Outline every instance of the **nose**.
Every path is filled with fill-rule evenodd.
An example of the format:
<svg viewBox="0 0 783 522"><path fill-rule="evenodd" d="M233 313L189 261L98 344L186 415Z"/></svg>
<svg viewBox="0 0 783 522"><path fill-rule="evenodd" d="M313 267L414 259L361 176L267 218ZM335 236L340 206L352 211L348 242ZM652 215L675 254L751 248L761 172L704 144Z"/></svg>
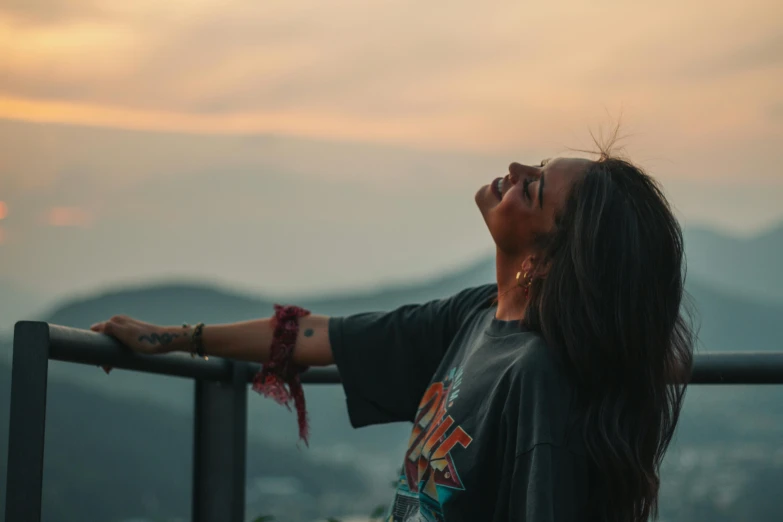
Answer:
<svg viewBox="0 0 783 522"><path fill-rule="evenodd" d="M509 166L509 172L508 177L511 182L515 184L519 181L522 176L521 173L522 165L516 162L512 162Z"/></svg>
<svg viewBox="0 0 783 522"><path fill-rule="evenodd" d="M512 162L509 166L509 177L515 185L520 179L528 178L532 176L537 177L540 175L540 170L539 168L521 164L517 162Z"/></svg>

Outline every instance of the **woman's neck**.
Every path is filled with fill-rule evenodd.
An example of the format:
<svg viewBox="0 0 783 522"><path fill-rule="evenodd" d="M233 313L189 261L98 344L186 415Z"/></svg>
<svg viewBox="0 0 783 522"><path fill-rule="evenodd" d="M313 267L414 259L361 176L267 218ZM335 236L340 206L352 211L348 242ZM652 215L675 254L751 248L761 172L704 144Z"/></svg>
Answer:
<svg viewBox="0 0 783 522"><path fill-rule="evenodd" d="M523 288L519 286L517 279L517 273L521 271L522 260L508 256L498 250L496 257L496 272L498 291L498 305L496 315L497 319L506 321L521 320L525 315L527 304L527 299Z"/></svg>

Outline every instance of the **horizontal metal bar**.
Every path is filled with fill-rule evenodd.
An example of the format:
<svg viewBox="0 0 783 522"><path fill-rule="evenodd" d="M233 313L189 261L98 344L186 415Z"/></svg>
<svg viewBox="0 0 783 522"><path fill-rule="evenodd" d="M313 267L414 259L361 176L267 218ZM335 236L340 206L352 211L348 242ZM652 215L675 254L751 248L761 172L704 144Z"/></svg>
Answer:
<svg viewBox="0 0 783 522"><path fill-rule="evenodd" d="M707 352L694 355L694 368L690 384L783 384L783 352ZM340 377L335 366L326 368L312 368L302 375L303 382L310 383L341 383Z"/></svg>
<svg viewBox="0 0 783 522"><path fill-rule="evenodd" d="M192 357L184 353L174 353L159 355L146 355L133 352L111 337L95 332L57 325L49 325L50 339L50 359L100 366L104 365L119 368L158 374L227 382L231 380L232 371L229 362L220 358L210 358L206 360Z"/></svg>
<svg viewBox="0 0 783 522"><path fill-rule="evenodd" d="M47 325L49 329L50 347L50 358L55 360L138 371L157 374L190 378L210 381L231 382L234 377L230 361L217 357L211 357L207 360L192 357L184 353L175 353L155 355L147 355L135 353L123 346L113 338L92 331L57 325ZM310 368L302 374L302 382L309 384L336 384L341 382L336 367ZM247 381L252 382L254 376L260 369L262 365L255 363L246 364ZM47 324L23 321L16 324L25 323L46 325Z"/></svg>
<svg viewBox="0 0 783 522"><path fill-rule="evenodd" d="M690 383L695 384L783 384L783 352L736 352L708 353L694 354L694 369Z"/></svg>
<svg viewBox="0 0 783 522"><path fill-rule="evenodd" d="M216 357L211 357L207 360L195 359L186 354L144 355L132 352L110 337L90 331L56 325L48 325L50 334L50 358L58 360L101 366L108 365L113 367L146 372L214 381L230 382L233 378L229 361ZM695 354L691 384L783 384L783 352L708 352ZM335 384L341 382L336 366L323 368L311 368L302 374L302 382L310 384ZM247 381L252 382L253 377L260 368L260 364L247 364Z"/></svg>

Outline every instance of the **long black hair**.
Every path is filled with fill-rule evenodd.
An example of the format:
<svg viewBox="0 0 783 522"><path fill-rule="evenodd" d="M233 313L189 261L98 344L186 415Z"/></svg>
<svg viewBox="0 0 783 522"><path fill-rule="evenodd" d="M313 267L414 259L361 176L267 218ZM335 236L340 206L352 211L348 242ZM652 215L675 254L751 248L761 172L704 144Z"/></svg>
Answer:
<svg viewBox="0 0 783 522"><path fill-rule="evenodd" d="M640 168L623 159L605 153L587 168L582 178L575 183L553 231L541 240L538 267L545 267L546 275L533 279L524 324L542 334L550 346L559 353L575 383L585 416L583 438L593 466L591 497L594 519L609 522L642 522L657 516L660 464L674 433L692 365L694 336L684 286L685 271L682 231L659 185Z"/></svg>

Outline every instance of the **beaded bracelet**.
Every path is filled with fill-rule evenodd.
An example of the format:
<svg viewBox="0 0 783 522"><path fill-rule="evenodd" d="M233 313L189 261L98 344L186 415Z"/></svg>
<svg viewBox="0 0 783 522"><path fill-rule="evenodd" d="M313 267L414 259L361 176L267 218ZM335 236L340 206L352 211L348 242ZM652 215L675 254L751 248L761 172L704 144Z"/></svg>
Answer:
<svg viewBox="0 0 783 522"><path fill-rule="evenodd" d="M300 439L308 446L309 431L305 400L300 375L307 367L294 364L292 358L299 328L299 318L309 315L309 311L297 306L282 306L275 303L274 330L268 361L255 376L253 382L253 390L291 409L290 403L293 402L296 408Z"/></svg>
<svg viewBox="0 0 783 522"><path fill-rule="evenodd" d="M204 323L200 322L195 326L193 335L191 341L191 355L193 358L194 353L203 359L208 360L208 358L204 352L203 339L202 332L203 334Z"/></svg>
<svg viewBox="0 0 783 522"><path fill-rule="evenodd" d="M202 332L203 334L204 323L198 323L195 328L190 345L191 346L190 353L192 358L198 355L208 361L208 356L205 355L204 350ZM191 326L187 323L183 323L182 328L186 330Z"/></svg>
<svg viewBox="0 0 783 522"><path fill-rule="evenodd" d="M188 335L188 331L187 331L190 327L189 323L184 323L182 324L183 332L183 337L187 337ZM193 348L192 341L191 344L191 348L190 353L192 359L195 355L192 348Z"/></svg>

